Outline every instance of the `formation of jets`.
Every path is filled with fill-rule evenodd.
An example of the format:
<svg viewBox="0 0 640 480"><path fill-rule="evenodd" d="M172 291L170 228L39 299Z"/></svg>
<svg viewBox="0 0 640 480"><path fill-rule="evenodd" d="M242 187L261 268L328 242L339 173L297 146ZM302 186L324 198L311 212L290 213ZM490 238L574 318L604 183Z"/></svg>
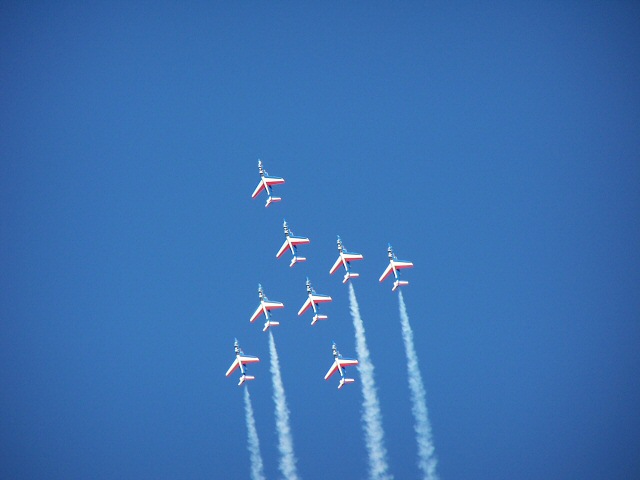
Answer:
<svg viewBox="0 0 640 480"><path fill-rule="evenodd" d="M298 246L310 243L309 238L294 235L285 219L283 226L285 237L285 241L275 256L280 259L288 249L292 255L290 267L307 260L305 257L299 256L297 250ZM332 276L340 267L344 267L345 272L342 283L346 283L351 279L358 278L359 274L351 271L351 262L363 260L362 254L347 251L338 235L337 244L339 255L329 272ZM263 331L281 324L272 319L271 310L284 308L284 303L267 299L261 284L258 284L258 294L260 303L250 319L251 324L262 315L266 316ZM267 196L266 208L272 203L282 201L281 197L273 196L273 186L285 183L284 177L269 176L259 159L258 164L260 181L253 193L251 198L255 198L264 190ZM400 270L413 267L413 263L405 260L398 260L390 244L387 248L389 263L379 279L381 283L393 273L394 279L392 291L402 286L409 285L408 281L400 279ZM318 320L326 320L329 316L318 313L318 304L331 302L332 298L328 295L316 293L307 277L306 286L308 297L298 312L299 317L311 308L313 312L311 325L315 325ZM345 367L358 366L358 360L344 357L340 354L334 341L331 349L335 360L325 376L326 381L338 371L341 377L338 387L339 390L346 384L355 382L354 378L345 377ZM240 348L236 338L234 345L236 359L226 373L227 377L239 367L241 374L238 385L242 385L246 380L254 380L254 376L247 375L245 365L258 362L260 358L244 354Z"/></svg>

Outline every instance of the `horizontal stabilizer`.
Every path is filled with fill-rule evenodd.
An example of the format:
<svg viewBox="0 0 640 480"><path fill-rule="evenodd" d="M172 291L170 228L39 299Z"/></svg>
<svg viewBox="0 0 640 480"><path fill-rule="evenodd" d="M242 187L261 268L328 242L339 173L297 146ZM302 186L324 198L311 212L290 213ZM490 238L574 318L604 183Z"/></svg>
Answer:
<svg viewBox="0 0 640 480"><path fill-rule="evenodd" d="M266 202L265 207L265 208L269 206L272 203L279 202L283 199L280 197L269 196Z"/></svg>
<svg viewBox="0 0 640 480"><path fill-rule="evenodd" d="M357 278L359 277L359 273L357 273L347 272L345 275L342 283L346 283L350 278Z"/></svg>
<svg viewBox="0 0 640 480"><path fill-rule="evenodd" d="M304 257L294 256L291 261L290 266L291 267L293 267L296 263L301 262L305 262L307 259Z"/></svg>
<svg viewBox="0 0 640 480"><path fill-rule="evenodd" d="M313 318L311 324L312 325L313 325L319 320L324 320L328 319L328 317L327 315L315 314Z"/></svg>
<svg viewBox="0 0 640 480"><path fill-rule="evenodd" d="M265 332L271 327L279 326L280 324L280 322L276 321L267 321L264 325L263 332Z"/></svg>
<svg viewBox="0 0 640 480"><path fill-rule="evenodd" d="M355 379L351 378L342 378L340 381L338 388L339 389L340 389L346 384L355 382Z"/></svg>
<svg viewBox="0 0 640 480"><path fill-rule="evenodd" d="M405 286L409 284L409 282L405 280L396 280L393 285L392 291L395 291L398 287L403 286Z"/></svg>
<svg viewBox="0 0 640 480"><path fill-rule="evenodd" d="M245 381L255 380L255 376L243 375L240 378L238 385L238 386L242 385Z"/></svg>

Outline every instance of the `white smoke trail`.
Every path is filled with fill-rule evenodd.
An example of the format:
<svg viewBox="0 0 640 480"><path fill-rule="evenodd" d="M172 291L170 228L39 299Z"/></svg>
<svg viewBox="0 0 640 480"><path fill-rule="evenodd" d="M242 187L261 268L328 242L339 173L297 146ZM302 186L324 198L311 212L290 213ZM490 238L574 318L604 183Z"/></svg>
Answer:
<svg viewBox="0 0 640 480"><path fill-rule="evenodd" d="M281 472L286 480L295 480L299 479L296 467L296 460L293 449L293 443L289 419L289 411L287 406L285 393L282 381L278 355L272 333L269 331L269 342L271 361L270 369L272 374L273 388L274 392L273 397L275 403L276 425L279 441L278 447L280 454L279 468Z"/></svg>
<svg viewBox="0 0 640 480"><path fill-rule="evenodd" d="M417 355L415 349L412 330L409 321L402 293L399 290L399 305L403 339L406 353L409 384L411 394L412 410L415 421L414 426L418 448L418 465L423 472L425 480L436 480L438 477L436 473L436 466L437 462L426 402L426 394L419 367Z"/></svg>
<svg viewBox="0 0 640 480"><path fill-rule="evenodd" d="M250 455L251 479L254 480L265 480L262 458L260 452L259 438L257 433L254 415L248 388L248 385L244 390L244 397L246 421L248 436L248 448Z"/></svg>
<svg viewBox="0 0 640 480"><path fill-rule="evenodd" d="M356 341L356 350L358 356L363 395L363 404L362 417L364 424L365 441L369 458L370 478L374 480L386 480L394 478L388 472L387 452L384 443L384 432L382 426L382 417L374 379L374 367L370 359L369 351L366 342L365 332L353 286L349 284L350 311L353 319Z"/></svg>

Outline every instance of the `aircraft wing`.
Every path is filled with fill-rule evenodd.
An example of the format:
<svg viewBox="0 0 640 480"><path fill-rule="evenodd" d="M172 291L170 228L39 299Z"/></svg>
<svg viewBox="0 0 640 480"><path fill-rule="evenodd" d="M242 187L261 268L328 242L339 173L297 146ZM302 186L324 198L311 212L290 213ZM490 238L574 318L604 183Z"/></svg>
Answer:
<svg viewBox="0 0 640 480"><path fill-rule="evenodd" d="M266 182L269 186L286 183L285 182L284 178L279 177L267 176L266 175L263 177L265 182Z"/></svg>
<svg viewBox="0 0 640 480"><path fill-rule="evenodd" d="M393 268L391 262L390 262L381 276L379 280L379 282L381 282L385 280L390 274L393 270Z"/></svg>
<svg viewBox="0 0 640 480"><path fill-rule="evenodd" d="M228 370L225 375L227 377L232 373L240 366L240 362L238 357L237 357Z"/></svg>
<svg viewBox="0 0 640 480"><path fill-rule="evenodd" d="M284 304L280 302L268 300L264 300L264 307L268 310L278 309L284 307Z"/></svg>
<svg viewBox="0 0 640 480"><path fill-rule="evenodd" d="M342 256L339 256L338 258L331 269L330 270L330 274L333 274L342 264Z"/></svg>
<svg viewBox="0 0 640 480"><path fill-rule="evenodd" d="M324 303L331 302L332 298L330 296L321 294L317 294L313 293L311 297L313 302L317 304L320 303Z"/></svg>
<svg viewBox="0 0 640 480"><path fill-rule="evenodd" d="M263 309L262 303L261 303L253 314L250 319L250 322L254 322L257 318L259 318L262 313L263 315L264 310Z"/></svg>
<svg viewBox="0 0 640 480"><path fill-rule="evenodd" d="M327 373L324 378L326 380L328 380L338 369L338 363L335 359L332 365Z"/></svg>
<svg viewBox="0 0 640 480"><path fill-rule="evenodd" d="M393 262L396 269L410 268L413 267L413 263L408 261L396 261L394 260Z"/></svg>
<svg viewBox="0 0 640 480"><path fill-rule="evenodd" d="M309 296L301 308L298 313L299 316L305 313L311 305L312 304L312 300Z"/></svg>
<svg viewBox="0 0 640 480"><path fill-rule="evenodd" d="M342 358L335 359L334 362L325 376L325 380L329 379L338 369L338 367L345 368L345 367L358 365L358 360L354 359L345 358L341 357Z"/></svg>
<svg viewBox="0 0 640 480"><path fill-rule="evenodd" d="M307 244L311 242L308 238L289 235L289 239L291 243L291 244L296 245Z"/></svg>
<svg viewBox="0 0 640 480"><path fill-rule="evenodd" d="M362 254L352 253L343 253L343 255L346 261L348 262L357 260L361 260L363 259L363 255Z"/></svg>
<svg viewBox="0 0 640 480"><path fill-rule="evenodd" d="M264 183L261 178L260 182L254 191L252 195L252 198L255 198L264 188Z"/></svg>
<svg viewBox="0 0 640 480"><path fill-rule="evenodd" d="M341 357L337 359L337 361L343 369L344 368L350 366L354 366L359 364L358 360L347 358Z"/></svg>
<svg viewBox="0 0 640 480"><path fill-rule="evenodd" d="M258 357L255 356L242 354L238 358L239 360L243 365L251 363L256 363L260 361Z"/></svg>
<svg viewBox="0 0 640 480"><path fill-rule="evenodd" d="M276 255L277 258L280 258L289 247L289 238L287 238L280 249Z"/></svg>
<svg viewBox="0 0 640 480"><path fill-rule="evenodd" d="M225 375L227 377L235 371L241 364L243 365L251 363L256 363L260 361L258 357L242 354L243 355L237 356L235 360L229 368Z"/></svg>

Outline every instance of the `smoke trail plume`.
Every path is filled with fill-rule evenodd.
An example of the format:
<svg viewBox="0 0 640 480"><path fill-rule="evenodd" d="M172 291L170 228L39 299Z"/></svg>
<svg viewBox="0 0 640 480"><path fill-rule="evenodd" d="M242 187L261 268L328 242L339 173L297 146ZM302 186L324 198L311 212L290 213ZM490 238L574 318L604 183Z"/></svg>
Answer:
<svg viewBox="0 0 640 480"><path fill-rule="evenodd" d="M273 397L275 403L276 427L279 439L278 447L280 454L279 468L281 472L286 480L295 480L299 479L296 467L296 459L293 450L293 443L289 419L289 411L287 406L285 393L282 381L278 355L272 333L269 331L269 344L271 360L270 369L272 374L273 388L274 392Z"/></svg>
<svg viewBox="0 0 640 480"><path fill-rule="evenodd" d="M382 417L374 379L374 367L370 359L369 351L366 342L365 332L353 286L349 284L350 311L353 319L356 341L356 350L358 356L363 395L363 404L362 417L364 424L365 441L369 458L370 477L374 480L387 480L393 478L388 471L387 453L384 443L384 432L382 426Z"/></svg>
<svg viewBox="0 0 640 480"><path fill-rule="evenodd" d="M413 335L402 294L399 290L399 305L403 339L406 353L409 384L411 394L412 410L415 421L415 429L418 448L418 465L423 472L426 480L437 480L436 468L437 460L435 456L435 451L426 403L426 394L419 367L413 339Z"/></svg>
<svg viewBox="0 0 640 480"><path fill-rule="evenodd" d="M259 438L257 433L254 415L248 388L247 386L244 390L244 397L246 421L248 436L248 448L250 455L251 479L254 480L265 480L262 458L260 452Z"/></svg>

